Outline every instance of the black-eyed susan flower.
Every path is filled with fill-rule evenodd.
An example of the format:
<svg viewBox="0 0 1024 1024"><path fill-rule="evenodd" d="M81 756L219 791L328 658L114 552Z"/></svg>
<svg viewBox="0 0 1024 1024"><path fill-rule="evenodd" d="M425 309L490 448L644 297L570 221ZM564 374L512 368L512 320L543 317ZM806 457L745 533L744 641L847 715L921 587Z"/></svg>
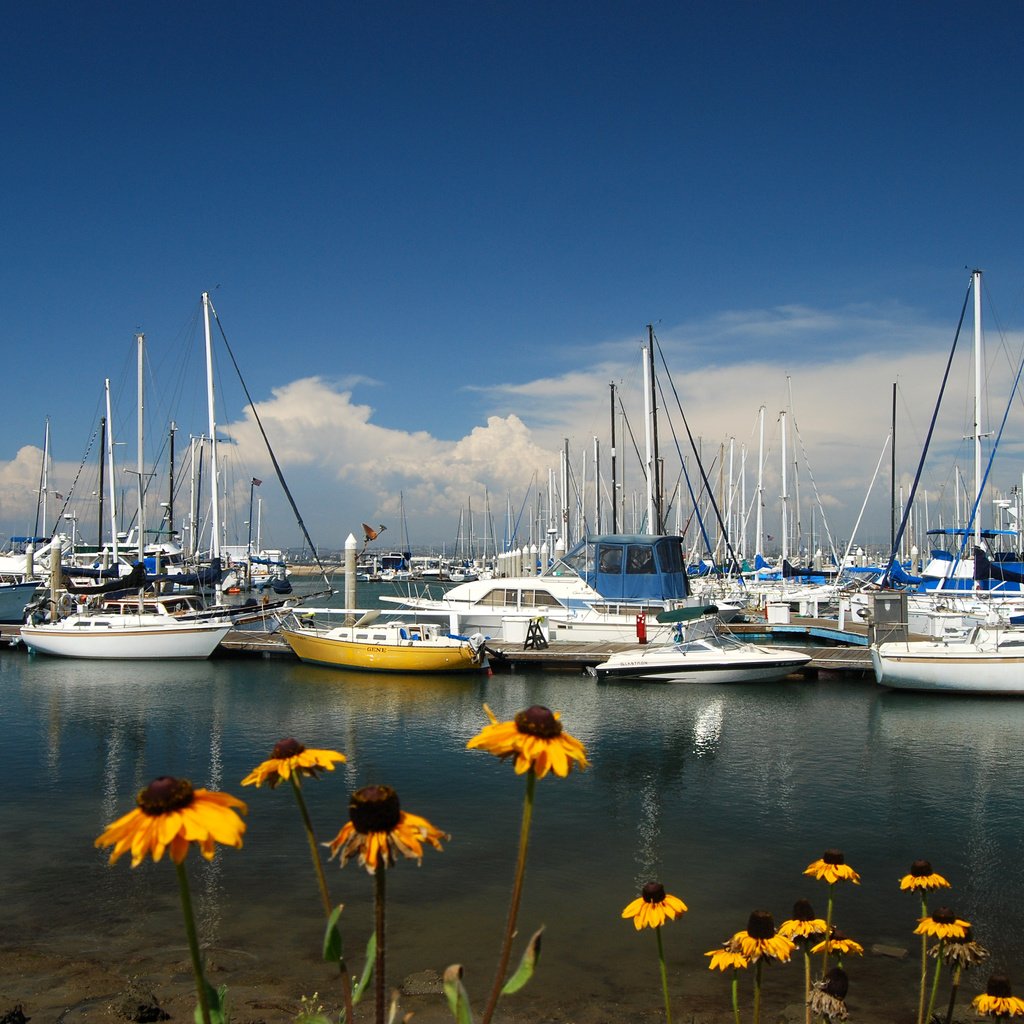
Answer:
<svg viewBox="0 0 1024 1024"><path fill-rule="evenodd" d="M236 810L246 813L246 805L240 800L226 793L193 788L189 780L170 777L159 777L137 795L137 808L111 824L95 842L96 847L113 846L109 861L112 865L126 852L131 851L133 869L148 855L158 862L167 850L175 864L181 865L193 842L208 861L214 856L216 844L240 848L246 827Z"/></svg>
<svg viewBox="0 0 1024 1024"><path fill-rule="evenodd" d="M985 993L977 996L972 1000L972 1004L979 1014L994 1017L1001 1017L1024 1016L1024 1000L1013 996L1009 979L1004 975L993 974L988 980Z"/></svg>
<svg viewBox="0 0 1024 1024"><path fill-rule="evenodd" d="M396 854L422 862L423 843L428 843L438 850L442 850L441 840L451 838L424 818L402 811L397 793L390 786L367 786L352 794L349 803L350 820L329 844L332 858L340 854L342 866L354 857L373 875L378 869L394 866Z"/></svg>
<svg viewBox="0 0 1024 1024"><path fill-rule="evenodd" d="M921 918L918 925L913 933L943 939L952 939L963 940L966 936L966 931L970 926L970 922L958 919L950 908L943 907L934 911L931 915Z"/></svg>
<svg viewBox="0 0 1024 1024"><path fill-rule="evenodd" d="M321 771L333 771L336 763L343 763L347 760L344 754L331 750L307 748L293 738L287 738L279 741L274 747L270 758L259 765L242 780L242 785L253 785L260 786L266 783L272 788L289 779L293 774L298 777L305 776L316 778Z"/></svg>
<svg viewBox="0 0 1024 1024"><path fill-rule="evenodd" d="M801 899L794 902L793 917L782 923L778 929L778 933L794 941L801 939L810 940L826 934L828 929L825 920L815 916L811 903L805 899Z"/></svg>
<svg viewBox="0 0 1024 1024"><path fill-rule="evenodd" d="M829 1021L841 1021L849 1018L845 1000L848 990L848 977L841 967L835 967L828 971L823 979L814 983L809 1002L812 1015L823 1017Z"/></svg>
<svg viewBox="0 0 1024 1024"><path fill-rule="evenodd" d="M837 849L829 849L824 852L821 858L813 862L805 869L804 874L811 876L818 880L824 880L831 884L841 880L850 881L859 885L860 875L845 863L844 853Z"/></svg>
<svg viewBox="0 0 1024 1024"><path fill-rule="evenodd" d="M536 705L518 713L512 721L500 722L488 706L483 705L491 723L467 743L467 748L485 750L500 758L515 757L514 769L517 774L523 774L532 769L538 778L543 778L550 771L562 778L567 776L574 764L581 770L588 766L585 749L582 743L564 731L559 715L545 707Z"/></svg>
<svg viewBox="0 0 1024 1024"><path fill-rule="evenodd" d="M840 955L849 954L863 955L863 946L848 937L842 932L837 929L833 928L830 936L820 942L811 949L810 953L829 952L834 952Z"/></svg>
<svg viewBox="0 0 1024 1024"><path fill-rule="evenodd" d="M677 897L667 893L661 882L648 882L643 887L641 896L631 902L622 912L622 919L632 919L635 927L638 931L648 927L655 928L659 927L667 920L673 920L688 910L687 906Z"/></svg>
<svg viewBox="0 0 1024 1024"><path fill-rule="evenodd" d="M746 930L735 933L731 940L731 947L737 949L744 957L753 962L764 959L783 962L788 961L796 946L789 938L776 933L773 916L768 911L756 911L751 913Z"/></svg>
<svg viewBox="0 0 1024 1024"><path fill-rule="evenodd" d="M909 873L900 879L900 889L913 891L920 890L932 890L950 887L950 883L942 876L934 872L931 864L928 860L919 859L912 863Z"/></svg>
<svg viewBox="0 0 1024 1024"><path fill-rule="evenodd" d="M711 958L708 966L710 970L718 970L724 972L731 969L746 969L750 962L742 953L738 947L731 940L718 949L709 951L703 955Z"/></svg>

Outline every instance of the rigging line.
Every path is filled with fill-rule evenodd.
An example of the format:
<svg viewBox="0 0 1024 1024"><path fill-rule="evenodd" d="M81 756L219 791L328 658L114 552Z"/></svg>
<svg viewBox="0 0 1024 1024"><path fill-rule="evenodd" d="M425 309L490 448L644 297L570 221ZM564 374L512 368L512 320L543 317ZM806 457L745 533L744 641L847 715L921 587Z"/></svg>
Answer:
<svg viewBox="0 0 1024 1024"><path fill-rule="evenodd" d="M303 536L310 547L312 555L323 576L325 585L332 590L325 568L320 560L317 549L309 534L286 481L276 456L273 451L254 402L248 390L218 315L211 301L210 307L228 353L248 402L253 411L253 415L265 443L279 481L289 502Z"/></svg>
<svg viewBox="0 0 1024 1024"><path fill-rule="evenodd" d="M1022 372L1024 372L1024 361L1022 361L1018 368L1014 383L1007 401L1000 426L991 450L986 468L980 484L961 545L961 549L958 558L962 559L967 543L967 531L972 529L997 450L1002 436L1013 401L1014 396L1018 388Z"/></svg>
<svg viewBox="0 0 1024 1024"><path fill-rule="evenodd" d="M95 429L88 443L77 471L67 495L55 521L50 537L57 533L60 522L66 510L69 506L77 484L97 436L98 430Z"/></svg>
<svg viewBox="0 0 1024 1024"><path fill-rule="evenodd" d="M837 552L828 522L825 510L822 505L821 499L805 445L797 423L795 409L792 402L792 394L790 394L790 411L792 418L792 428L798 440L817 505L822 517L822 521L828 538L829 546L833 559L837 558Z"/></svg>
<svg viewBox="0 0 1024 1024"><path fill-rule="evenodd" d="M666 373L692 450L720 530L725 538L726 548L731 564L737 571L740 564L726 528L702 463L675 385L660 343L655 335L659 354ZM698 517L700 527L709 551L713 551L702 520ZM673 439L681 462L682 454L678 441L673 430Z"/></svg>
<svg viewBox="0 0 1024 1024"><path fill-rule="evenodd" d="M882 464L883 459L892 437L891 430L887 435L882 447L876 467L851 534L848 544L838 568L841 573L845 568L854 543L857 531L859 527L872 490Z"/></svg>
<svg viewBox="0 0 1024 1024"><path fill-rule="evenodd" d="M935 427L944 392L949 378L953 360L967 310L973 284L973 278L967 290L939 391L916 472L893 544L886 569L879 584L884 587L890 583L892 570L905 532Z"/></svg>
<svg viewBox="0 0 1024 1024"><path fill-rule="evenodd" d="M641 466L644 480L647 481L647 473L645 460L639 451L638 445L632 430L631 425L619 392L617 392L617 396L624 423L629 434L630 439L633 444L634 451Z"/></svg>

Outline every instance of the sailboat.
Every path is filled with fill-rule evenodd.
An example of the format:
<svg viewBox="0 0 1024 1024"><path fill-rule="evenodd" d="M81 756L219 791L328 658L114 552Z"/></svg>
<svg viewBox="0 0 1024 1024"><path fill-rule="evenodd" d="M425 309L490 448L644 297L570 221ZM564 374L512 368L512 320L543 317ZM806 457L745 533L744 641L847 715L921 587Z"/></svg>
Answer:
<svg viewBox="0 0 1024 1024"><path fill-rule="evenodd" d="M1024 694L1024 626L1016 622L1017 616L1007 616L1003 623L993 616L996 606L989 595L987 611L982 613L994 621L978 622L964 638L955 637L938 640L890 640L871 645L871 656L877 684L888 688L921 691L984 694ZM985 533L980 525L980 507L984 484L981 457L981 272L976 270L971 274L974 295L975 377L974 439L975 461L975 499L973 513L974 558L965 560L971 563L970 578L979 589L966 595L976 600L986 592L985 581L978 576L983 567L990 573L993 569L982 546ZM937 592L948 602L950 596L941 584L956 580L955 565L934 591L921 594L910 593L899 597L904 601L929 600ZM999 584L1018 585L1022 574L1009 572L1004 565L996 578ZM891 557L887 582L899 582L894 553ZM1010 396L1011 403L1022 374L1019 369ZM967 539L967 531L958 530L951 533ZM1003 430L1001 426L996 439L996 446Z"/></svg>
<svg viewBox="0 0 1024 1024"><path fill-rule="evenodd" d="M130 660L147 659L203 659L210 656L232 627L230 618L205 619L185 596L147 598L145 594L144 549L145 480L143 442L143 392L144 334L137 334L138 414L137 439L138 511L138 594L132 598L124 595L125 583L120 579L112 581L117 598L101 603L97 609L88 602L77 604L71 613L48 621L29 621L20 628L21 639L32 652L74 658ZM203 293L208 361L210 349L209 298ZM211 437L215 438L211 376L208 381ZM55 594L60 588L60 568L55 565L51 587ZM216 445L214 441L214 478L216 482ZM216 489L214 485L214 514L217 514Z"/></svg>

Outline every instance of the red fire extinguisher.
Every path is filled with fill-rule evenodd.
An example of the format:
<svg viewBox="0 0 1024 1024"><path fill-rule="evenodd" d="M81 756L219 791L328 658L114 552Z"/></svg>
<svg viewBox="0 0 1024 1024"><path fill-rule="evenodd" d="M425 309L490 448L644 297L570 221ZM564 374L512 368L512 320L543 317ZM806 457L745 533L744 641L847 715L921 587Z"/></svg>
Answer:
<svg viewBox="0 0 1024 1024"><path fill-rule="evenodd" d="M641 612L636 617L636 633L638 644L647 644L646 614Z"/></svg>

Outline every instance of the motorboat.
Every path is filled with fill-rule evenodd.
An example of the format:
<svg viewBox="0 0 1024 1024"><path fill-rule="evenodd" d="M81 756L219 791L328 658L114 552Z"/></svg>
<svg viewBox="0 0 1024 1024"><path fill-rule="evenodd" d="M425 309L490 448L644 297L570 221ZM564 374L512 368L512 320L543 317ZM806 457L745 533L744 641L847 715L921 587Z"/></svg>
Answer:
<svg viewBox="0 0 1024 1024"><path fill-rule="evenodd" d="M804 667L811 660L809 655L789 649L765 647L739 641L722 631L713 620L702 620L692 624L685 630L677 630L678 640L668 644L642 646L614 654L592 669L599 680L636 679L668 682L711 683L770 682L780 680Z"/></svg>
<svg viewBox="0 0 1024 1024"><path fill-rule="evenodd" d="M477 671L488 668L484 635L463 636L446 632L435 624L421 622L377 621L377 613L370 611L351 625L327 626L320 623L313 612L290 616L279 628L280 634L302 662L336 668L381 672L424 673Z"/></svg>
<svg viewBox="0 0 1024 1024"><path fill-rule="evenodd" d="M965 639L904 641L894 640L872 645L871 656L877 684L888 688L926 692L989 695L1024 695L1024 625L980 625L975 627Z"/></svg>
<svg viewBox="0 0 1024 1024"><path fill-rule="evenodd" d="M706 608L705 603L690 595L681 552L681 538L676 536L622 535L594 535L538 574L499 576L459 584L437 597L429 595L380 596L381 601L413 610L421 617L447 619L451 633L478 631L491 636L503 635L512 626L543 617L552 637L562 641L597 642L633 642L645 630L650 641L669 640L672 635L671 625L659 627L655 619L664 612L688 608ZM739 609L718 606L719 617L738 613Z"/></svg>

